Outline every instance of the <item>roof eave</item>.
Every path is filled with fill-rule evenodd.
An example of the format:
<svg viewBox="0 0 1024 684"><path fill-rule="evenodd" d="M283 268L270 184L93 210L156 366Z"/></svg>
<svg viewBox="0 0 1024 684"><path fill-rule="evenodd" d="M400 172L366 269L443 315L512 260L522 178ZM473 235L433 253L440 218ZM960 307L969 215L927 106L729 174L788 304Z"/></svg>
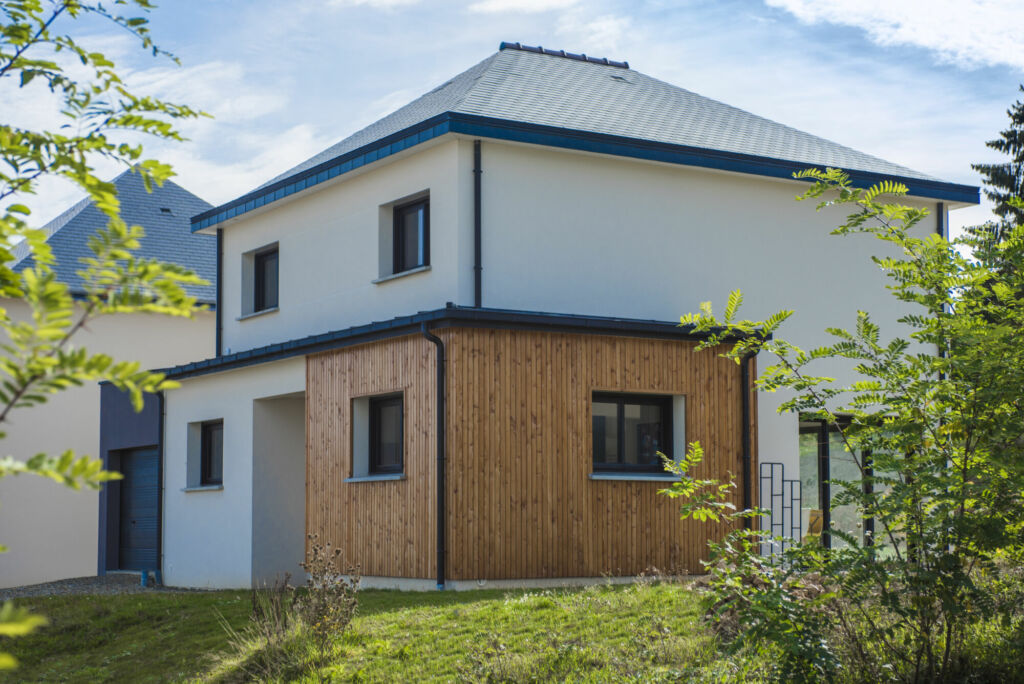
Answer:
<svg viewBox="0 0 1024 684"><path fill-rule="evenodd" d="M301 338L160 370L173 380L240 369L248 366L278 361L391 338L419 333L424 323L434 329L449 327L480 327L498 329L522 329L574 333L597 334L663 339L702 340L719 331L697 332L691 327L663 321L467 307L450 305L445 308L432 310L326 333Z"/></svg>
<svg viewBox="0 0 1024 684"><path fill-rule="evenodd" d="M663 142L451 112L446 112L387 136L221 205L194 216L191 221L192 232L213 228L227 220L255 210L294 194L443 135L451 133L610 155L791 180L795 172L814 166L812 163L672 144ZM968 205L980 204L979 187L940 181L850 169L845 169L856 187L867 187L883 180L895 180L906 185L911 196Z"/></svg>

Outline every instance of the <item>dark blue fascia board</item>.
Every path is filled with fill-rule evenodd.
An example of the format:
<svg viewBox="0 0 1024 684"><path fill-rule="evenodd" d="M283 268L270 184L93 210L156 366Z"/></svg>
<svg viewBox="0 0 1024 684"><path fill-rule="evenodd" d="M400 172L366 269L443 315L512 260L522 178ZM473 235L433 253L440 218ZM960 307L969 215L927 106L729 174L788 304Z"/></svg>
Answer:
<svg viewBox="0 0 1024 684"><path fill-rule="evenodd" d="M357 149L193 217L191 223L192 232L217 225L224 221L331 179L355 169L450 132L473 136L539 145L785 179L792 179L795 172L814 166L809 163L673 144L479 116L449 112L437 116ZM907 186L910 195L940 200L976 204L980 202L978 187L966 185L845 169L856 187L867 187L884 180L895 180Z"/></svg>
<svg viewBox="0 0 1024 684"><path fill-rule="evenodd" d="M287 341L170 368L157 369L173 380L220 372L406 335L419 334L424 323L435 329L454 327L533 330L570 333L597 334L663 339L699 340L707 338L710 333L695 332L692 327L661 321L481 308L449 306L442 309L420 312L416 314Z"/></svg>
<svg viewBox="0 0 1024 684"><path fill-rule="evenodd" d="M605 134L455 113L450 113L450 130L454 133L591 152L779 178L793 179L793 173L815 166L809 163L658 142ZM896 180L907 186L910 195L973 204L979 204L979 187L862 171L845 169L855 186L868 187L883 180Z"/></svg>
<svg viewBox="0 0 1024 684"><path fill-rule="evenodd" d="M442 135L448 132L448 114L442 114L363 146L353 151L331 159L266 187L258 189L229 202L196 215L191 220L192 232L215 226L228 219L238 216L334 178L338 176Z"/></svg>

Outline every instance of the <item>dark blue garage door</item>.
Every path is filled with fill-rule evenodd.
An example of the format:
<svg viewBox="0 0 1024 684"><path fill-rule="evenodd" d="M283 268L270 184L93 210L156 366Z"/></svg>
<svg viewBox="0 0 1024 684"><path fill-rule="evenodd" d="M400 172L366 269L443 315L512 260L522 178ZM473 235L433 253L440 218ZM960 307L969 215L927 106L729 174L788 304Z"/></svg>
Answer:
<svg viewBox="0 0 1024 684"><path fill-rule="evenodd" d="M119 568L123 570L158 570L159 506L159 452L155 447L121 452L121 470L124 477L120 482L120 519Z"/></svg>

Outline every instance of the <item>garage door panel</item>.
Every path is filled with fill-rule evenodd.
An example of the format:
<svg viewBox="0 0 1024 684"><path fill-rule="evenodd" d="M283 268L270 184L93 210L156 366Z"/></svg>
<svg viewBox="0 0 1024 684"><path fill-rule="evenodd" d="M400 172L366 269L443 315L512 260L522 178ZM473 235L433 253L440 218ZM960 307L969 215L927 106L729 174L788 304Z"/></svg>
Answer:
<svg viewBox="0 0 1024 684"><path fill-rule="evenodd" d="M119 568L123 570L147 570L158 569L159 507L159 451L153 448L126 451L121 454L121 471L124 477L120 483L120 503Z"/></svg>

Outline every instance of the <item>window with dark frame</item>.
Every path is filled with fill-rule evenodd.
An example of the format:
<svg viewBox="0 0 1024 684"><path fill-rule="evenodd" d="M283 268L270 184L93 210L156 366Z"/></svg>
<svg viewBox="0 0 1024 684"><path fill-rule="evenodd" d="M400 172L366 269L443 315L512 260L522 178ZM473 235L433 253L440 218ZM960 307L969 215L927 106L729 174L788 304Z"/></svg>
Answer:
<svg viewBox="0 0 1024 684"><path fill-rule="evenodd" d="M802 416L799 425L800 468L804 500L814 515L820 516L822 545L826 548L840 548L848 545L845 540L828 532L836 527L852 534L863 533L862 543L866 546L874 545L875 521L873 517L861 518L855 505L851 503L835 505L833 501L834 490L841 491L841 487L832 487L833 480L852 483L859 480L865 495L873 491L875 475L871 450L849 451L840 431L848 429L851 422L850 416L837 416L838 424L808 416ZM892 473L881 473L884 478Z"/></svg>
<svg viewBox="0 0 1024 684"><path fill-rule="evenodd" d="M403 395L391 395L384 397L375 397L370 399L370 425L369 474L390 474L403 472Z"/></svg>
<svg viewBox="0 0 1024 684"><path fill-rule="evenodd" d="M253 311L257 312L278 307L279 269L279 252L277 246L254 254L254 288Z"/></svg>
<svg viewBox="0 0 1024 684"><path fill-rule="evenodd" d="M594 471L664 473L664 465L658 453L664 453L668 458L672 458L672 396L626 394L594 393L592 404L593 465Z"/></svg>
<svg viewBox="0 0 1024 684"><path fill-rule="evenodd" d="M394 251L393 260L393 273L399 273L428 265L430 261L429 248L429 199L422 199L411 203L397 206L393 209L394 221L393 244Z"/></svg>
<svg viewBox="0 0 1024 684"><path fill-rule="evenodd" d="M205 422L201 426L201 485L223 485L223 420Z"/></svg>

